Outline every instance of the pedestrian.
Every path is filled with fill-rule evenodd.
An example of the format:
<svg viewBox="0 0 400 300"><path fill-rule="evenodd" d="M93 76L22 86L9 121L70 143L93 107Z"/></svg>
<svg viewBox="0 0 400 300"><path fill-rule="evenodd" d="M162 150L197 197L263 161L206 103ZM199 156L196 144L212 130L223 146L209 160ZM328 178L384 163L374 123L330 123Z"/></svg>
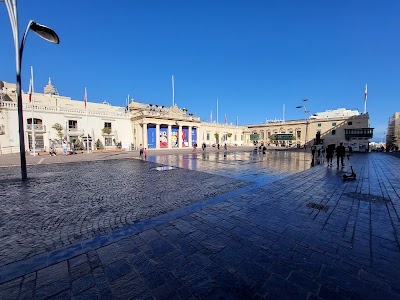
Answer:
<svg viewBox="0 0 400 300"><path fill-rule="evenodd" d="M265 145L263 147L263 154L266 154L266 149L267 149Z"/></svg>
<svg viewBox="0 0 400 300"><path fill-rule="evenodd" d="M325 149L323 145L321 148L321 162L324 163L325 153Z"/></svg>
<svg viewBox="0 0 400 300"><path fill-rule="evenodd" d="M143 151L144 157L144 159L147 160L147 150L145 147Z"/></svg>
<svg viewBox="0 0 400 300"><path fill-rule="evenodd" d="M218 142L217 147L219 151L220 148L220 144Z"/></svg>
<svg viewBox="0 0 400 300"><path fill-rule="evenodd" d="M333 152L334 152L333 147L328 146L327 150L326 148L326 154L328 168L330 166L332 166Z"/></svg>
<svg viewBox="0 0 400 300"><path fill-rule="evenodd" d="M193 146L193 151L196 151L197 145L197 143L194 143Z"/></svg>
<svg viewBox="0 0 400 300"><path fill-rule="evenodd" d="M340 160L342 168L344 168L344 162L345 152L346 152L342 142L341 142L339 146L336 147L337 164L337 168L339 168L339 160Z"/></svg>
<svg viewBox="0 0 400 300"><path fill-rule="evenodd" d="M67 154L67 148L68 146L66 141L64 139L63 143L63 147L62 145L63 149L63 155L66 156Z"/></svg>
<svg viewBox="0 0 400 300"><path fill-rule="evenodd" d="M140 157L142 158L143 153L143 149L142 144L140 144L139 153Z"/></svg>
<svg viewBox="0 0 400 300"><path fill-rule="evenodd" d="M313 159L315 157L316 147L314 144L311 148L312 156Z"/></svg>
<svg viewBox="0 0 400 300"><path fill-rule="evenodd" d="M227 144L225 142L224 146L224 149L227 150Z"/></svg>
<svg viewBox="0 0 400 300"><path fill-rule="evenodd" d="M349 155L352 155L352 148L349 144L348 151L349 149Z"/></svg>

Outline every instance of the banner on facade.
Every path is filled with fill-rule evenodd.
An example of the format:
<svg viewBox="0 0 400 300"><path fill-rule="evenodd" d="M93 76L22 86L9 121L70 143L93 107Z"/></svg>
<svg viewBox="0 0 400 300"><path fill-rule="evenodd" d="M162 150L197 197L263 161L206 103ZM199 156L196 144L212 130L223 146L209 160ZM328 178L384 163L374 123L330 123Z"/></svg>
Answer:
<svg viewBox="0 0 400 300"><path fill-rule="evenodd" d="M168 148L168 126L165 126L161 125L160 127L159 138L160 148Z"/></svg>
<svg viewBox="0 0 400 300"><path fill-rule="evenodd" d="M147 129L148 145L148 149L155 148L156 148L156 126L154 125L149 124Z"/></svg>

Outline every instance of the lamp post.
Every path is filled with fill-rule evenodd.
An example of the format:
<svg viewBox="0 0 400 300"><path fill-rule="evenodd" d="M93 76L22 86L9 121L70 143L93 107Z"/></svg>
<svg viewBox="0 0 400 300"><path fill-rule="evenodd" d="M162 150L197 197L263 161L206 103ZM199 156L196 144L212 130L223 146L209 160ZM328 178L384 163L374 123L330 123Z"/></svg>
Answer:
<svg viewBox="0 0 400 300"><path fill-rule="evenodd" d="M30 29L47 41L57 44L59 43L59 38L53 30L32 20L30 20L24 33L21 43L19 41L19 35L17 11L17 7L16 0L0 0L0 2L5 2L9 16L14 40L16 63L16 87L18 111L19 129L20 151L20 159L22 180L26 180L27 178L26 158L25 153L24 124L22 101L21 78L21 64L23 51L28 32Z"/></svg>
<svg viewBox="0 0 400 300"><path fill-rule="evenodd" d="M309 109L308 111L305 105L300 105L302 106L296 106L296 108L304 108L304 110L306 117L306 129L305 138L304 149L306 150L308 138L308 119ZM308 99L302 99L303 103L304 102L308 101Z"/></svg>

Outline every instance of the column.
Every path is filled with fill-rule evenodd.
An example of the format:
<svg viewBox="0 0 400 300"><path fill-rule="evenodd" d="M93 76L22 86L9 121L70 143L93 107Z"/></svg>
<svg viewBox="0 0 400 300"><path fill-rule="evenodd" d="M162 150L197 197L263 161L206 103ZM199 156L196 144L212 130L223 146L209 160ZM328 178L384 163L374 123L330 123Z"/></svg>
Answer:
<svg viewBox="0 0 400 300"><path fill-rule="evenodd" d="M171 143L172 133L172 125L168 125L168 149L171 149L172 147Z"/></svg>
<svg viewBox="0 0 400 300"><path fill-rule="evenodd" d="M188 129L188 136L189 134L188 139L189 147L192 147L192 126L189 126Z"/></svg>
<svg viewBox="0 0 400 300"><path fill-rule="evenodd" d="M143 123L142 130L142 142L143 148L148 148L147 137L147 123Z"/></svg>
<svg viewBox="0 0 400 300"><path fill-rule="evenodd" d="M159 141L160 135L160 124L156 124L156 149L159 149L160 147L160 139Z"/></svg>
<svg viewBox="0 0 400 300"><path fill-rule="evenodd" d="M182 125L179 125L178 138L178 148L182 148Z"/></svg>

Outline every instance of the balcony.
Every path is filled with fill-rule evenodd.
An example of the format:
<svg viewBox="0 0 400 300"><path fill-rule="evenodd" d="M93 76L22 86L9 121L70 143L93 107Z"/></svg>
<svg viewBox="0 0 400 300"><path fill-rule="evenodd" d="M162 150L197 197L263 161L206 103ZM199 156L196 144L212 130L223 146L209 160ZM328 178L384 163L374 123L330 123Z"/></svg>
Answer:
<svg viewBox="0 0 400 300"><path fill-rule="evenodd" d="M345 139L348 140L352 139L353 138L365 138L369 139L373 137L373 129L375 128L359 128L357 129L345 129Z"/></svg>
<svg viewBox="0 0 400 300"><path fill-rule="evenodd" d="M5 133L5 126L4 125L0 125L0 135L4 135Z"/></svg>
<svg viewBox="0 0 400 300"><path fill-rule="evenodd" d="M102 136L110 137L114 136L118 135L117 134L116 130L111 130L109 134L107 133L102 132Z"/></svg>
<svg viewBox="0 0 400 300"><path fill-rule="evenodd" d="M33 124L34 128L34 131L37 132L46 132L46 126L42 124ZM32 126L32 124L27 124L26 130L29 131L33 131Z"/></svg>
<svg viewBox="0 0 400 300"><path fill-rule="evenodd" d="M67 136L82 136L84 133L84 129L82 129L70 127L71 128L67 128Z"/></svg>

